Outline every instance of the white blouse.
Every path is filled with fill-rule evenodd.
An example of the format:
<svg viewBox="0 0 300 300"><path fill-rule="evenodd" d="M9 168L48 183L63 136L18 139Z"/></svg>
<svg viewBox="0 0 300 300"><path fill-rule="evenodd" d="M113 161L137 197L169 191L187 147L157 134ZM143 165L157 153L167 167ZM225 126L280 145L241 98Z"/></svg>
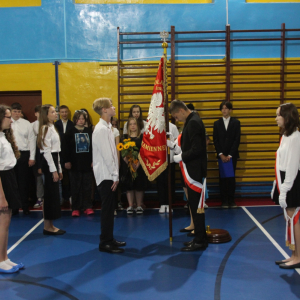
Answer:
<svg viewBox="0 0 300 300"><path fill-rule="evenodd" d="M113 127L112 126L112 130L115 138L119 136L120 136L119 130L117 128Z"/></svg>
<svg viewBox="0 0 300 300"><path fill-rule="evenodd" d="M5 170L9 170L13 168L16 164L17 161L11 145L6 138L4 133L2 132L0 132L0 169L1 171Z"/></svg>
<svg viewBox="0 0 300 300"><path fill-rule="evenodd" d="M62 171L60 163L60 159L59 154L58 155L58 164L59 170L57 170L52 157L51 153L55 153L59 153L61 151L60 140L59 134L57 132L53 124L49 124L48 126L48 130L45 137L44 134L45 130L45 126L43 126L42 132L44 140L43 147L43 149L40 149L40 152L43 153L46 160L48 164L50 172L52 172L58 171L60 174Z"/></svg>
<svg viewBox="0 0 300 300"><path fill-rule="evenodd" d="M127 123L128 123L127 121L124 125L123 130L123 135L126 134L127 134ZM144 126L145 127L141 130L141 134L143 134L145 130L147 123L147 122L143 120Z"/></svg>
<svg viewBox="0 0 300 300"><path fill-rule="evenodd" d="M284 181L281 186L280 193L280 198L285 199L286 197L286 193L291 190L292 186L300 168L300 131L296 131L289 136L283 136L279 147L277 151L277 157L279 164L279 170L286 172Z"/></svg>
<svg viewBox="0 0 300 300"><path fill-rule="evenodd" d="M12 119L13 123L11 124L11 128L13 129L16 142L19 151L30 151L30 160L35 160L36 144L36 137L33 130L32 125L29 121L28 121L24 119L20 118L17 120Z"/></svg>

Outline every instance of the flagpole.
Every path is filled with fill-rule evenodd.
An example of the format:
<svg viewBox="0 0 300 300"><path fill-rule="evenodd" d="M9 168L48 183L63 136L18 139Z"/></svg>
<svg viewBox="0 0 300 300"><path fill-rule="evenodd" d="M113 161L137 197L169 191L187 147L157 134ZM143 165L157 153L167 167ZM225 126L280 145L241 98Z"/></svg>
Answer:
<svg viewBox="0 0 300 300"><path fill-rule="evenodd" d="M163 40L162 46L164 53L163 52L164 60L164 73L163 71L164 77L163 83L164 95L164 108L166 127L166 132L169 132L169 122L168 101L168 89L167 91L168 86L167 65L167 52L168 44L166 41L167 37L168 39L169 33L164 31L160 33L160 35ZM171 177L170 156L170 151L168 147L168 153L167 157L168 165L168 191L169 213L169 237L171 243L173 241L172 224L172 200L171 181Z"/></svg>

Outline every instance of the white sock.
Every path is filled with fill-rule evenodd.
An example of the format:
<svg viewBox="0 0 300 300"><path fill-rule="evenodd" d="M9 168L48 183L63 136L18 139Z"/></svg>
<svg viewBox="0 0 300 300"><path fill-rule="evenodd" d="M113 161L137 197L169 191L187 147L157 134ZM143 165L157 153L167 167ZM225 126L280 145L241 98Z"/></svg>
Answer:
<svg viewBox="0 0 300 300"><path fill-rule="evenodd" d="M6 261L2 261L1 263L0 261L0 269L6 270L10 270L12 267L12 266L7 264Z"/></svg>
<svg viewBox="0 0 300 300"><path fill-rule="evenodd" d="M7 261L4 261L6 264L12 267L17 265L17 264L13 262L9 259L5 260Z"/></svg>

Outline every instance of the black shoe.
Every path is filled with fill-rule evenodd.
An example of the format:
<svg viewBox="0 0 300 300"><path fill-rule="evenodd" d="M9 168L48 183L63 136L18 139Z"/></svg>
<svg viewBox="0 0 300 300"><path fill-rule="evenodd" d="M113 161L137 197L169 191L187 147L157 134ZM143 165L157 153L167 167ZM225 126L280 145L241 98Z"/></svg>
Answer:
<svg viewBox="0 0 300 300"><path fill-rule="evenodd" d="M189 245L185 247L181 248L181 251L186 252L197 251L204 250L208 247L208 243L206 242L197 244L197 243L194 242Z"/></svg>
<svg viewBox="0 0 300 300"><path fill-rule="evenodd" d="M281 261L275 261L275 264L278 265L282 264L288 261L279 260Z"/></svg>
<svg viewBox="0 0 300 300"><path fill-rule="evenodd" d="M186 246L187 246L191 245L194 241L195 240L190 240L192 241L182 243Z"/></svg>
<svg viewBox="0 0 300 300"><path fill-rule="evenodd" d="M280 264L279 267L283 269L291 269L300 268L300 263L295 264L291 265L287 265L284 263L282 264Z"/></svg>
<svg viewBox="0 0 300 300"><path fill-rule="evenodd" d="M196 236L194 235L196 234L191 232L187 234L187 236L192 237Z"/></svg>
<svg viewBox="0 0 300 300"><path fill-rule="evenodd" d="M55 232L49 231L44 229L43 232L44 235L62 235L66 233L66 231L59 229L59 230Z"/></svg>
<svg viewBox="0 0 300 300"><path fill-rule="evenodd" d="M108 244L110 245L99 245L99 251L103 252L114 253L123 253L124 251L124 249L118 247L112 244Z"/></svg>
<svg viewBox="0 0 300 300"><path fill-rule="evenodd" d="M20 214L19 213L19 209L12 209L12 216Z"/></svg>
<svg viewBox="0 0 300 300"><path fill-rule="evenodd" d="M126 242L114 240L113 243L113 245L118 247L122 247L126 246Z"/></svg>
<svg viewBox="0 0 300 300"><path fill-rule="evenodd" d="M183 228L182 230L181 228L179 232L184 232L185 233L186 232L190 232L194 230L192 229L193 230L188 229L190 230Z"/></svg>
<svg viewBox="0 0 300 300"><path fill-rule="evenodd" d="M233 200L229 202L229 207L232 208L237 208L237 206L234 200Z"/></svg>

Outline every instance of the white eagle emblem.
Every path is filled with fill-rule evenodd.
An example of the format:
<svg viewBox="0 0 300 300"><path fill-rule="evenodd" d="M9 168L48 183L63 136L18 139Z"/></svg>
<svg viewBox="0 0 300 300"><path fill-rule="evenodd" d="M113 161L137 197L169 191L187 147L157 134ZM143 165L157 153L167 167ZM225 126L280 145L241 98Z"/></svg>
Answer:
<svg viewBox="0 0 300 300"><path fill-rule="evenodd" d="M150 135L150 139L152 139L156 136L153 133L154 130L157 130L158 133L162 133L165 129L164 107L158 107L162 104L163 100L162 95L161 93L156 93L152 95L149 111L147 120L147 124L145 129L145 133Z"/></svg>

